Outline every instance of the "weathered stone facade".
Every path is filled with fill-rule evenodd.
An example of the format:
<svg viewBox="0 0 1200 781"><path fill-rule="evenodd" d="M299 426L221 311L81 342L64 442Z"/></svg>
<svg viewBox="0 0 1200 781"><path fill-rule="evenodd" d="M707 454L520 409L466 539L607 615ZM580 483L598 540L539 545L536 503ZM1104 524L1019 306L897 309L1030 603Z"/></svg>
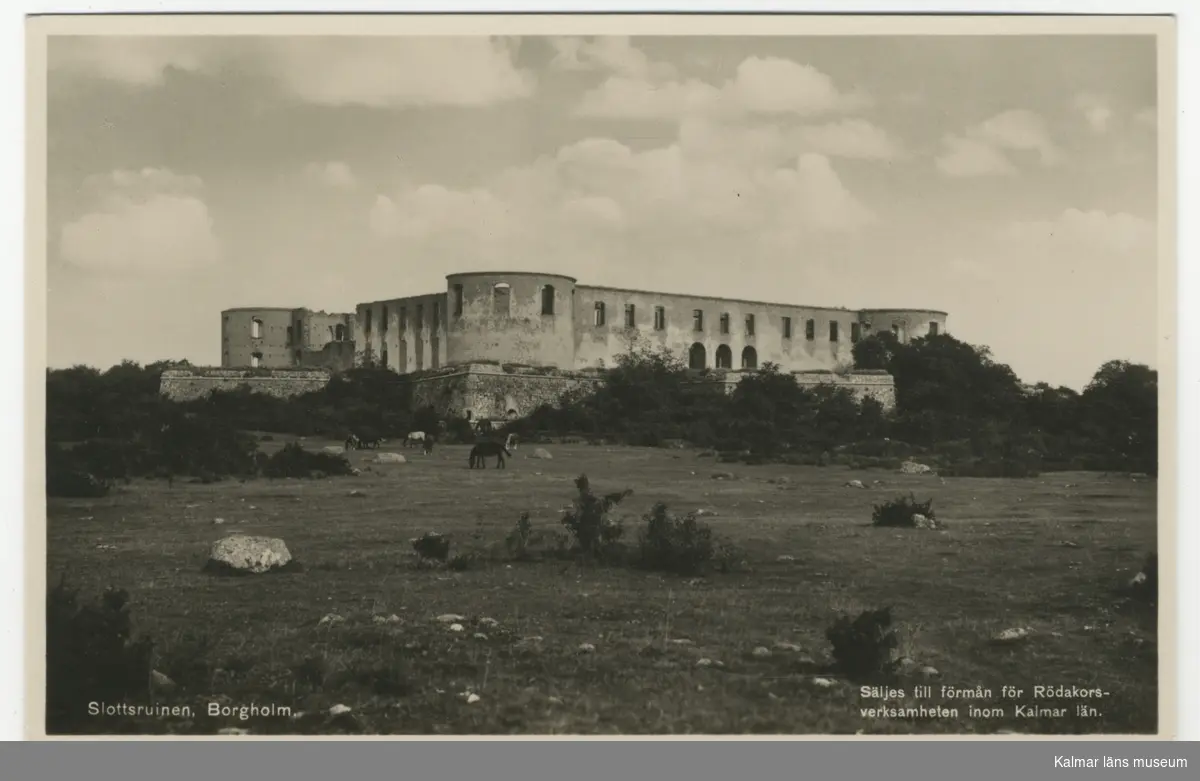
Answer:
<svg viewBox="0 0 1200 781"><path fill-rule="evenodd" d="M603 374L596 372L574 372L549 370L540 368L471 363L411 376L413 407L432 406L442 417L461 417L473 420L481 419L502 420L524 417L542 405L556 403L569 393L590 391L603 382Z"/></svg>
<svg viewBox="0 0 1200 781"><path fill-rule="evenodd" d="M894 409L896 402L895 388L893 378L886 371L873 370L871 371L854 371L841 374L830 371L791 372L797 383L803 387L810 388L823 384L831 384L835 386L848 389L859 402L869 397L879 402L886 411ZM722 385L726 393L732 393L737 384L749 372L743 371L734 371L721 374L716 381Z"/></svg>
<svg viewBox="0 0 1200 781"><path fill-rule="evenodd" d="M185 401L203 398L214 390L231 391L245 386L255 392L283 398L319 390L327 386L332 374L324 370L252 369L247 370L204 368L164 370L160 380L160 392L175 401Z"/></svg>

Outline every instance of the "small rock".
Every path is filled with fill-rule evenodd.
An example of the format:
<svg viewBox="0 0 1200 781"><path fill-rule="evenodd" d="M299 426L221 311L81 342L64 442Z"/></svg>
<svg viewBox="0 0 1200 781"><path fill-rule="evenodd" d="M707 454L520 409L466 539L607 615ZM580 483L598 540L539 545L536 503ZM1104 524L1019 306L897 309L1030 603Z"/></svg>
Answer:
<svg viewBox="0 0 1200 781"><path fill-rule="evenodd" d="M470 693L466 698L466 702L469 704L473 704L480 701L480 696L474 693Z"/></svg>
<svg viewBox="0 0 1200 781"><path fill-rule="evenodd" d="M551 453L545 449L540 447L535 449L533 453L529 457L534 459L551 460L553 457Z"/></svg>
<svg viewBox="0 0 1200 781"><path fill-rule="evenodd" d="M932 666L926 665L921 668L920 673L927 678L934 678L940 676L940 672Z"/></svg>
<svg viewBox="0 0 1200 781"><path fill-rule="evenodd" d="M395 614L389 615L391 616L376 615L372 619L374 623L378 625L399 623L401 619Z"/></svg>
<svg viewBox="0 0 1200 781"><path fill-rule="evenodd" d="M717 480L730 480L734 479L734 475L729 472L717 472L712 474L712 479Z"/></svg>
<svg viewBox="0 0 1200 781"><path fill-rule="evenodd" d="M845 487L864 489L865 487L861 480L854 479L856 480L851 480L846 483Z"/></svg>
<svg viewBox="0 0 1200 781"><path fill-rule="evenodd" d="M332 626L344 622L345 618L340 615L331 613L324 616L318 621L318 627L325 626Z"/></svg>
<svg viewBox="0 0 1200 781"><path fill-rule="evenodd" d="M1080 546L1072 541L1063 541L1061 544L1062 547L1077 548Z"/></svg>
<svg viewBox="0 0 1200 781"><path fill-rule="evenodd" d="M811 679L813 684L821 688L830 688L836 685L835 681L831 679L822 677L816 677Z"/></svg>
<svg viewBox="0 0 1200 781"><path fill-rule="evenodd" d="M770 652L768 648L761 646L753 648L752 655L756 657L765 657L770 656Z"/></svg>
<svg viewBox="0 0 1200 781"><path fill-rule="evenodd" d="M329 709L329 716L334 717L340 716L351 712L352 708L343 704L336 704Z"/></svg>
<svg viewBox="0 0 1200 781"><path fill-rule="evenodd" d="M899 671L903 673L909 673L919 667L918 663L909 657L902 657L897 662L896 666Z"/></svg>
<svg viewBox="0 0 1200 781"><path fill-rule="evenodd" d="M352 489L348 494L348 496L353 497L361 497L365 496L360 490L356 489Z"/></svg>
<svg viewBox="0 0 1200 781"><path fill-rule="evenodd" d="M794 556L784 554L786 555L779 555L776 560L779 562L794 562L795 560Z"/></svg>
<svg viewBox="0 0 1200 781"><path fill-rule="evenodd" d="M578 650L582 653L592 653L596 650L594 644L584 642L579 645Z"/></svg>
<svg viewBox="0 0 1200 781"><path fill-rule="evenodd" d="M699 509L695 512L697 517L707 516L711 516L715 517L719 514L713 510Z"/></svg>
<svg viewBox="0 0 1200 781"><path fill-rule="evenodd" d="M488 617L484 617L479 619L478 623L483 626L491 628L499 627L499 623L496 619Z"/></svg>
<svg viewBox="0 0 1200 781"><path fill-rule="evenodd" d="M778 650L794 652L799 652L803 650L800 646L793 643L780 641L775 643L774 642L774 647Z"/></svg>
<svg viewBox="0 0 1200 781"><path fill-rule="evenodd" d="M1030 632L1028 628L1020 627L1022 628L1009 628L993 636L993 641L999 643L1012 643L1024 640L1029 636Z"/></svg>
<svg viewBox="0 0 1200 781"><path fill-rule="evenodd" d="M214 518L212 522L213 524L214 525L221 525L225 523L225 519L219 517L218 518Z"/></svg>
<svg viewBox="0 0 1200 781"><path fill-rule="evenodd" d="M250 733L248 729L237 727L226 727L218 730L217 734L222 735L249 735Z"/></svg>
<svg viewBox="0 0 1200 781"><path fill-rule="evenodd" d="M696 661L696 666L701 667L708 667L713 664L713 660L706 658L701 658Z"/></svg>
<svg viewBox="0 0 1200 781"><path fill-rule="evenodd" d="M562 704L563 700L556 696L548 696L547 701L551 704L558 705Z"/></svg>
<svg viewBox="0 0 1200 781"><path fill-rule="evenodd" d="M389 452L382 452L375 455L373 462L377 464L406 464L406 459L402 454Z"/></svg>
<svg viewBox="0 0 1200 781"><path fill-rule="evenodd" d="M455 623L465 621L465 617L458 614L448 613L437 616L436 620L443 623Z"/></svg>
<svg viewBox="0 0 1200 781"><path fill-rule="evenodd" d="M694 645L693 641L689 639L683 638L676 638L670 640L671 644L682 645Z"/></svg>
<svg viewBox="0 0 1200 781"><path fill-rule="evenodd" d="M463 625L459 623L453 623L448 626L449 631L456 632L460 632L464 631Z"/></svg>
<svg viewBox="0 0 1200 781"><path fill-rule="evenodd" d="M473 634L473 639L484 641L488 641L488 637L486 634L477 632Z"/></svg>
<svg viewBox="0 0 1200 781"><path fill-rule="evenodd" d="M151 675L152 684L154 688L163 691L171 691L176 688L176 684L171 678L157 670L152 670Z"/></svg>

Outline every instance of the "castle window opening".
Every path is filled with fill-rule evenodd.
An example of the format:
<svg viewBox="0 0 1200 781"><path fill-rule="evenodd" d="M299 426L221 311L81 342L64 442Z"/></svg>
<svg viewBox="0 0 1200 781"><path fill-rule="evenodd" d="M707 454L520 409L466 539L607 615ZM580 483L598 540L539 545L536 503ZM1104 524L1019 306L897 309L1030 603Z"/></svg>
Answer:
<svg viewBox="0 0 1200 781"><path fill-rule="evenodd" d="M745 316L745 329L746 335L751 337L755 335L755 317L752 313Z"/></svg>
<svg viewBox="0 0 1200 781"><path fill-rule="evenodd" d="M728 313L721 313L719 320L719 332L722 334L729 334L730 330L730 319Z"/></svg>
<svg viewBox="0 0 1200 781"><path fill-rule="evenodd" d="M732 369L732 351L728 345L722 344L717 348L715 356L715 364L718 369Z"/></svg>
<svg viewBox="0 0 1200 781"><path fill-rule="evenodd" d="M815 319L806 319L806 340L811 341L815 340Z"/></svg>
<svg viewBox="0 0 1200 781"><path fill-rule="evenodd" d="M792 317L782 317L782 331L784 339L792 339Z"/></svg>
<svg viewBox="0 0 1200 781"><path fill-rule="evenodd" d="M496 316L507 317L510 313L510 299L511 289L509 285L505 283L497 283L493 288L493 311Z"/></svg>
<svg viewBox="0 0 1200 781"><path fill-rule="evenodd" d="M261 352L253 352L251 355L251 367L256 368L260 367L261 363L263 357Z"/></svg>
<svg viewBox="0 0 1200 781"><path fill-rule="evenodd" d="M861 325L858 323L851 323L851 339L852 343L857 343L861 338Z"/></svg>
<svg viewBox="0 0 1200 781"><path fill-rule="evenodd" d="M757 354L755 348L751 346L744 347L742 354L742 369L757 369Z"/></svg>
<svg viewBox="0 0 1200 781"><path fill-rule="evenodd" d="M689 350L689 368L693 370L702 370L706 368L706 351L704 345L698 342L693 344Z"/></svg>
<svg viewBox="0 0 1200 781"><path fill-rule="evenodd" d="M369 333L372 329L372 318L373 310L369 308L365 310L364 319L364 331Z"/></svg>
<svg viewBox="0 0 1200 781"><path fill-rule="evenodd" d="M512 409L510 408L507 412L507 416L510 420L518 418L518 413L516 409Z"/></svg>
<svg viewBox="0 0 1200 781"><path fill-rule="evenodd" d="M830 321L829 326L829 342L839 342L839 324L835 321Z"/></svg>
<svg viewBox="0 0 1200 781"><path fill-rule="evenodd" d="M406 307L402 306L399 311L399 329L402 333L406 330L407 326L407 311Z"/></svg>
<svg viewBox="0 0 1200 781"><path fill-rule="evenodd" d="M906 332L903 324L892 324L892 332L900 343L905 343L906 339Z"/></svg>
<svg viewBox="0 0 1200 781"><path fill-rule="evenodd" d="M334 333L336 341L345 341L345 327L342 323L335 326Z"/></svg>
<svg viewBox="0 0 1200 781"><path fill-rule="evenodd" d="M929 336L937 336L939 332L939 324L936 322L931 322L929 325Z"/></svg>
<svg viewBox="0 0 1200 781"><path fill-rule="evenodd" d="M386 345L381 347L380 358L380 368L388 368L388 350Z"/></svg>
<svg viewBox="0 0 1200 781"><path fill-rule="evenodd" d="M257 318L252 318L251 323L251 338L261 338L262 336L263 322Z"/></svg>
<svg viewBox="0 0 1200 781"><path fill-rule="evenodd" d="M697 332L702 332L704 329L704 315L703 310L697 309L693 311L693 330Z"/></svg>
<svg viewBox="0 0 1200 781"><path fill-rule="evenodd" d="M634 304L625 304L625 328L634 328L636 324L636 309Z"/></svg>
<svg viewBox="0 0 1200 781"><path fill-rule="evenodd" d="M654 309L654 329L660 331L665 330L666 319L665 316L665 309L661 306L656 306Z"/></svg>
<svg viewBox="0 0 1200 781"><path fill-rule="evenodd" d="M606 321L605 305L604 302L595 302L594 307L594 325L598 327L605 325Z"/></svg>
<svg viewBox="0 0 1200 781"><path fill-rule="evenodd" d="M424 309L423 305L417 305L416 310L416 317L415 328L418 332L422 331L424 318Z"/></svg>
<svg viewBox="0 0 1200 781"><path fill-rule="evenodd" d="M389 307L385 304L382 308L381 327L381 331L385 334L389 331Z"/></svg>
<svg viewBox="0 0 1200 781"><path fill-rule="evenodd" d="M440 325L440 307L439 303L435 301L432 305L432 327L435 332L437 331Z"/></svg>
<svg viewBox="0 0 1200 781"><path fill-rule="evenodd" d="M454 284L454 305L453 312L455 317L459 317L463 315L464 297L464 290L462 284Z"/></svg>
<svg viewBox="0 0 1200 781"><path fill-rule="evenodd" d="M286 330L286 340L288 345L292 345L294 338L294 331L293 326L289 325Z"/></svg>
<svg viewBox="0 0 1200 781"><path fill-rule="evenodd" d="M551 315L555 314L554 306L555 298L555 288L551 285L544 285L541 292L542 298L541 311L542 315Z"/></svg>
<svg viewBox="0 0 1200 781"><path fill-rule="evenodd" d="M302 350L295 350L295 361L296 365L302 365Z"/></svg>

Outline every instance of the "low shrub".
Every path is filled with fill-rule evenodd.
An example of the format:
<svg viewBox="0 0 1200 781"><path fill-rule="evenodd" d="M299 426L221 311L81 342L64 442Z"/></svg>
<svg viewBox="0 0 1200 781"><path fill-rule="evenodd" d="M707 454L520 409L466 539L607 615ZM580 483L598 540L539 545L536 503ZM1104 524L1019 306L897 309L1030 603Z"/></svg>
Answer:
<svg viewBox="0 0 1200 781"><path fill-rule="evenodd" d="M693 512L680 517L668 514L666 503L658 502L645 517L645 526L639 535L638 562L643 568L685 575L695 575L714 565L721 569L731 568L737 553L716 538L711 528L697 519Z"/></svg>
<svg viewBox="0 0 1200 781"><path fill-rule="evenodd" d="M48 733L63 734L86 732L88 725L97 722L86 713L88 702L136 702L148 700L153 642L146 638L134 639L131 620L127 607L129 596L124 590L107 589L94 604L80 604L78 590L67 588L64 577L47 595L46 673L47 687L46 729ZM107 722L103 728L111 730L112 724Z"/></svg>
<svg viewBox="0 0 1200 781"><path fill-rule="evenodd" d="M353 473L352 467L349 462L343 455L319 452L309 452L296 442L288 444L264 461L256 459L264 476L271 478L310 478L317 474L324 475L349 475Z"/></svg>
<svg viewBox="0 0 1200 781"><path fill-rule="evenodd" d="M412 547L420 559L445 562L449 558L450 542L446 536L434 533L427 533L412 541Z"/></svg>
<svg viewBox="0 0 1200 781"><path fill-rule="evenodd" d="M632 494L630 489L598 496L592 491L586 474L581 474L575 481L577 492L572 508L566 511L561 522L570 534L577 549L586 555L599 555L603 549L619 542L624 530L621 523L610 518L610 513L619 503Z"/></svg>
<svg viewBox="0 0 1200 781"><path fill-rule="evenodd" d="M923 503L917 502L911 493L908 497L899 497L874 506L872 519L873 525L885 527L899 527L916 528L922 524L918 516L923 517L930 525L936 525L936 518L931 508L932 504L932 498Z"/></svg>
<svg viewBox="0 0 1200 781"><path fill-rule="evenodd" d="M512 558L522 561L527 560L532 556L529 549L532 530L532 525L528 512L523 512L512 530L505 539L505 544Z"/></svg>
<svg viewBox="0 0 1200 781"><path fill-rule="evenodd" d="M865 611L852 621L848 616L841 616L826 630L826 636L831 645L835 668L850 679L866 679L889 674L894 671L897 662L893 657L899 643L895 632L891 627L892 620L890 606L874 611Z"/></svg>

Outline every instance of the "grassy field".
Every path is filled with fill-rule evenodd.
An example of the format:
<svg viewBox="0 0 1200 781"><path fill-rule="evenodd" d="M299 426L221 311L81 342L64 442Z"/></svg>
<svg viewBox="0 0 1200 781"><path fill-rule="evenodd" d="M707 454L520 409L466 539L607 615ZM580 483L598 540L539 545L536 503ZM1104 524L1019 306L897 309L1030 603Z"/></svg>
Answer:
<svg viewBox="0 0 1200 781"><path fill-rule="evenodd" d="M101 500L50 500L48 537L50 583L64 573L89 596L112 584L129 590L136 630L156 640L156 665L180 686L158 700L191 704L194 717L122 723L97 717L88 729L205 733L236 726L254 733L536 734L1070 733L1156 731L1158 642L1152 610L1124 605L1114 594L1156 546L1155 482L1116 475L1057 473L1031 479L952 479L840 468L721 465L692 451L552 445L553 460L533 460L526 444L504 470L467 470L465 447L440 446L431 457L410 450L407 465L373 465L356 477L196 484L136 482ZM687 578L557 560L509 561L502 542L524 510L538 530L555 532L581 472L599 493L631 488L635 493L618 508L633 542L643 514L658 500L677 513L704 509L706 521L744 552L746 571ZM830 673L826 629L837 616L891 605L904 655L939 672L905 674L894 684L907 698L885 703ZM304 569L290 574L225 579L200 573L212 541L234 532L282 537ZM946 531L873 528L872 504L909 492L929 498ZM451 534L455 552L476 551L481 559L466 571L417 568L408 540L428 530ZM1033 686L1099 687L1109 694L1098 700L1032 699ZM958 717L864 717L863 708L958 707ZM210 701L230 706L287 706L292 716L206 716ZM989 642L994 633L1018 625L1033 630L1028 640L1005 647ZM990 699L945 698L941 687L990 689ZM1015 706L1067 708L1060 717L1018 715ZM966 705L1005 709L1002 717L970 717ZM447 612L464 616L462 633L436 619ZM913 700L916 684L932 686L932 697ZM1025 690L1020 699L1001 697L1005 685ZM358 452L349 458L364 468L373 454ZM861 479L870 490L843 487L848 479ZM331 718L334 705L347 705L351 712ZM1097 711L1079 716L1080 701Z"/></svg>

